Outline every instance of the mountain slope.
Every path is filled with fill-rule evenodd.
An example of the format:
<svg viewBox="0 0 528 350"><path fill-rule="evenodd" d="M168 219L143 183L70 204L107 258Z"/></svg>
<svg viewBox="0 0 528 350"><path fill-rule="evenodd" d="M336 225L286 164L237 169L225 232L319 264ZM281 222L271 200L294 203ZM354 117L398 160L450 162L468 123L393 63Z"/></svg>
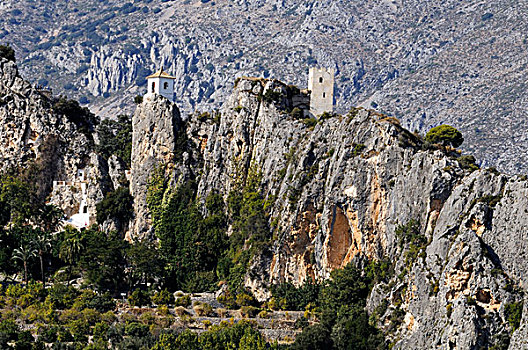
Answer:
<svg viewBox="0 0 528 350"><path fill-rule="evenodd" d="M16 47L23 71L35 82L48 83L58 91L83 98L95 112L110 116L133 109L132 96L144 93L144 77L161 65L177 77L176 97L184 115L196 110L210 110L219 106L229 93L234 75L270 76L305 87L308 66L318 65L337 68L337 101L340 112L362 103L367 107L375 106L386 114L399 116L407 127L422 131L441 123L450 123L462 130L466 138L465 149L476 155L485 167L492 165L509 172L522 172L527 170L525 110L523 78L526 74L525 3L509 2L447 1L439 5L434 2L368 1L350 2L337 0L325 2L288 0L264 3L260 1L165 1L127 2L82 0L71 2L57 1L43 3L45 16L37 16L42 10L29 1L5 4L1 7L3 31L0 39L12 43Z"/></svg>

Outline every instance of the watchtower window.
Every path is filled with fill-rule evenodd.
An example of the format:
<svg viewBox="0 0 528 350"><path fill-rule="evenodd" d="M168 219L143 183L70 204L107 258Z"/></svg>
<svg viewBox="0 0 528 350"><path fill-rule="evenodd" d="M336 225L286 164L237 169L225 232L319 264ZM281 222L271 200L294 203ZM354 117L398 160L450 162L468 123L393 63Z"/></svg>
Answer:
<svg viewBox="0 0 528 350"><path fill-rule="evenodd" d="M151 91L153 94L155 91L155 82L152 82L152 86Z"/></svg>
<svg viewBox="0 0 528 350"><path fill-rule="evenodd" d="M86 213L84 214L88 213L88 208L86 205L83 209L83 213Z"/></svg>
<svg viewBox="0 0 528 350"><path fill-rule="evenodd" d="M323 79L321 76L319 79L319 83L323 83Z"/></svg>
<svg viewBox="0 0 528 350"><path fill-rule="evenodd" d="M168 88L168 82L164 82L164 90L167 90Z"/></svg>
<svg viewBox="0 0 528 350"><path fill-rule="evenodd" d="M324 91L322 97L325 98L326 98L326 94Z"/></svg>

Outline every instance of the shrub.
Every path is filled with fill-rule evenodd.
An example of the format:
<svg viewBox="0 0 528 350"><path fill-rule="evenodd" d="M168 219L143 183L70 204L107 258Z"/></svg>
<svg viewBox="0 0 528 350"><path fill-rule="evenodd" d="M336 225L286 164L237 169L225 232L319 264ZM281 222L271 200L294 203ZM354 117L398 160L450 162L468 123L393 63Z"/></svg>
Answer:
<svg viewBox="0 0 528 350"><path fill-rule="evenodd" d="M137 289L133 292L132 292L128 299L129 302L131 306L140 306L138 307L145 306L149 304L150 304L150 298L147 292L139 289Z"/></svg>
<svg viewBox="0 0 528 350"><path fill-rule="evenodd" d="M457 160L461 168L467 170L474 171L479 169L478 165L476 165L476 160L474 156L470 155L461 155Z"/></svg>
<svg viewBox="0 0 528 350"><path fill-rule="evenodd" d="M361 154L366 147L364 144L354 144L356 143L352 144L352 156L355 157Z"/></svg>
<svg viewBox="0 0 528 350"><path fill-rule="evenodd" d="M136 97L135 95L134 102L136 104L141 104L143 101L143 96L139 95L137 95Z"/></svg>
<svg viewBox="0 0 528 350"><path fill-rule="evenodd" d="M240 309L241 316L244 317L248 317L252 318L255 317L260 310L259 308L252 306L242 306Z"/></svg>
<svg viewBox="0 0 528 350"><path fill-rule="evenodd" d="M5 45L0 45L0 57L2 57L14 62L16 62L15 51L11 48L9 44Z"/></svg>
<svg viewBox="0 0 528 350"><path fill-rule="evenodd" d="M160 305L167 305L174 304L174 298L173 294L172 294L165 289L158 292L152 297L152 300L155 304Z"/></svg>
<svg viewBox="0 0 528 350"><path fill-rule="evenodd" d="M302 119L302 123L308 127L309 128L314 128L317 124L318 120L316 118L312 117L310 118L308 118Z"/></svg>
<svg viewBox="0 0 528 350"><path fill-rule="evenodd" d="M53 308L58 309L65 309L69 308L73 305L74 299L78 296L78 291L73 287L60 284L56 284L48 290L48 295L46 298L46 302L51 304Z"/></svg>
<svg viewBox="0 0 528 350"><path fill-rule="evenodd" d="M264 319L270 318L271 314L267 310L263 310L258 313L258 317Z"/></svg>
<svg viewBox="0 0 528 350"><path fill-rule="evenodd" d="M182 306L178 306L176 307L175 307L174 311L176 315L176 316L181 317L185 315L187 315L187 313L186 309Z"/></svg>
<svg viewBox="0 0 528 350"><path fill-rule="evenodd" d="M294 108L293 108L289 114L292 118L297 119L301 119L303 116L303 112L300 108L296 107Z"/></svg>
<svg viewBox="0 0 528 350"><path fill-rule="evenodd" d="M410 220L406 225L401 225L397 227L395 232L397 239L398 237L400 247L403 248L405 244L408 244L408 249L404 254L407 267L418 257L420 253L429 243L427 237L420 233L420 225L419 221L414 220Z"/></svg>
<svg viewBox="0 0 528 350"><path fill-rule="evenodd" d="M522 316L523 304L522 300L521 302L516 302L508 304L505 305L505 309L504 310L506 318L508 322L514 331L519 327Z"/></svg>
<svg viewBox="0 0 528 350"><path fill-rule="evenodd" d="M425 139L427 142L435 144L441 144L445 146L450 145L453 147L459 147L463 143L464 139L462 135L458 130L451 126L443 124L443 125L438 126L431 129L427 132Z"/></svg>
<svg viewBox="0 0 528 350"><path fill-rule="evenodd" d="M191 299L189 295L184 295L182 296L177 298L175 302L175 306L177 306L188 307L191 303Z"/></svg>
<svg viewBox="0 0 528 350"><path fill-rule="evenodd" d="M278 103L280 102L283 95L282 96L282 92L278 91L276 91L270 88L263 94L262 99L264 101L268 103L274 103L272 102Z"/></svg>
<svg viewBox="0 0 528 350"><path fill-rule="evenodd" d="M209 316L213 314L213 310L212 306L207 303L197 303L193 308L197 316Z"/></svg>

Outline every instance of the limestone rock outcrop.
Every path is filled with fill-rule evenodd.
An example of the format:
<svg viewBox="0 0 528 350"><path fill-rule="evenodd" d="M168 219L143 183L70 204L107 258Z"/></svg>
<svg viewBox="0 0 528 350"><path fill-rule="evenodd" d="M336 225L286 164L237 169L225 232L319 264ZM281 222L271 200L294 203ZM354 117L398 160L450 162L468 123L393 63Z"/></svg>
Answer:
<svg viewBox="0 0 528 350"><path fill-rule="evenodd" d="M82 128L67 116L53 110L52 106L57 100L46 92L35 88L19 75L17 65L13 62L0 57L0 172L11 170L26 171L30 165L35 173L38 193L43 199L49 196L49 202L56 205L63 210L68 217L78 213L84 202L90 220L87 224L95 223L96 205L107 191L105 162L94 153L94 140L90 131Z"/></svg>
<svg viewBox="0 0 528 350"><path fill-rule="evenodd" d="M326 279L332 270L352 262L362 266L369 260L385 259L394 263L395 272L390 280L376 285L368 300L368 310L377 316L379 325L397 349L468 349L490 346L509 338L513 327L508 323L507 305L522 302L526 269L524 262L528 247L524 242L528 219L526 215L528 183L525 177L503 175L492 169L471 170L459 163L457 152L428 146L416 135L402 128L396 119L363 109L352 109L349 113L317 121L291 115L288 111L289 101L280 84L272 80L241 78L214 122L192 116L183 124L169 112L174 107L163 101L146 101L136 112L137 117L147 115L152 119L155 111L167 121L176 120L164 129L159 129L160 145L145 144L136 156L145 159L141 170L143 185L149 169L162 160L176 167L184 167L198 184L197 197L202 200L214 190L225 197L256 168L260 176L260 190L268 200L273 244L252 259L244 284L261 300L267 299L270 284L285 281L301 284L309 278ZM173 151L173 140L184 135L187 140L178 151L186 156L179 159L172 158L163 150ZM420 243L406 240L404 229L411 223L421 238ZM526 332L524 319L519 329L513 333L510 349L523 342L520 332ZM270 88L277 92L272 100L263 97ZM148 121L154 131L156 125L167 125L159 121ZM144 206L138 208L142 217L149 216ZM143 140L154 140L157 136L147 136ZM144 231L130 233L141 237Z"/></svg>
<svg viewBox="0 0 528 350"><path fill-rule="evenodd" d="M128 236L130 238L141 238L149 237L150 231L150 219L147 204L148 181L154 170L160 167L171 180L175 186L175 154L178 144L178 134L183 132L182 127L182 121L177 106L162 96L154 95L147 95L142 103L137 109L132 120L133 131L132 140L132 153L131 157L132 163L130 185L130 191L134 199L134 217L131 230L133 234Z"/></svg>

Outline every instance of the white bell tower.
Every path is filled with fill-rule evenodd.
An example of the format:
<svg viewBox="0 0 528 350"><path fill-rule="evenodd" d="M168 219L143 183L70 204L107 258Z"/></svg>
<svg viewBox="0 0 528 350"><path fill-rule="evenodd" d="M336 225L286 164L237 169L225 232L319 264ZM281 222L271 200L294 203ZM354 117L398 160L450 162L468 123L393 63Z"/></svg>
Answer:
<svg viewBox="0 0 528 350"><path fill-rule="evenodd" d="M163 96L168 99L172 102L174 102L174 81L176 78L163 71L163 66L159 71L147 77L147 94L154 94Z"/></svg>

